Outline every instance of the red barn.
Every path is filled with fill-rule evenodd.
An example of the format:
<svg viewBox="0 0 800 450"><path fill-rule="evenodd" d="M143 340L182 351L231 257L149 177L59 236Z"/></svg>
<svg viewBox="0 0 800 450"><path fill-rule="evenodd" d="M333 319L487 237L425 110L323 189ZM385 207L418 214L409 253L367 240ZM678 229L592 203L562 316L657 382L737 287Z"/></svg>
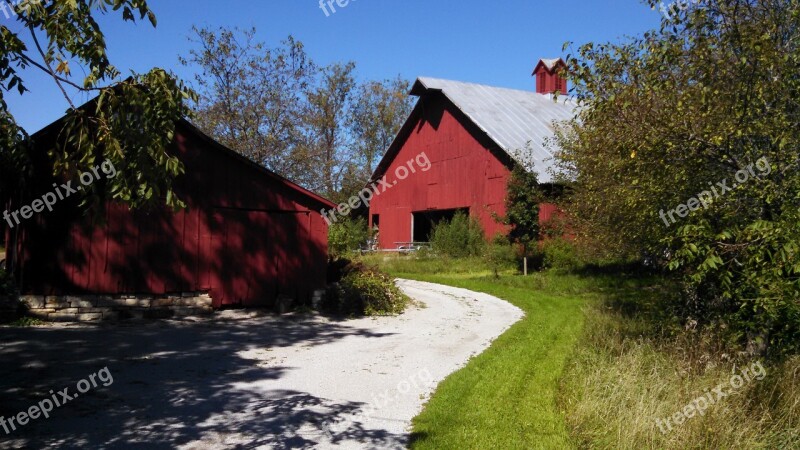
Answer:
<svg viewBox="0 0 800 450"><path fill-rule="evenodd" d="M379 229L379 246L383 249L393 249L406 242L427 242L433 223L452 217L456 211L467 211L480 222L488 237L507 231L494 217L505 215L505 199L511 170L518 163L532 164L540 183L551 183L552 152L547 141L554 135L554 122L572 119L575 105L566 97L567 83L558 73L565 63L560 59L540 61L535 70L537 92L522 91L432 78L418 78L410 94L419 97L415 108L377 168L372 180L384 180L383 186L391 186L373 198L370 204L370 225ZM432 167L408 176L402 168L424 152ZM542 205L540 217L543 222L548 220L556 210L555 205ZM554 98L555 91L566 95Z"/></svg>
<svg viewBox="0 0 800 450"><path fill-rule="evenodd" d="M174 144L169 151L183 162L186 173L175 180L175 191L188 207L175 213L165 209L132 212L124 205L108 204L102 221L83 215L75 199L69 198L57 204L54 211L40 213L7 232L10 266L23 294L55 296L93 294L115 295L124 294L157 296L172 293L209 292L216 308L231 306L272 306L280 294L301 302L308 301L316 290L325 289L328 227L317 211L334 206L331 202L288 181L216 142L185 120L176 125ZM40 158L52 145L62 123L56 122L33 136ZM53 190L53 179L45 174L44 163L33 194L35 198Z"/></svg>

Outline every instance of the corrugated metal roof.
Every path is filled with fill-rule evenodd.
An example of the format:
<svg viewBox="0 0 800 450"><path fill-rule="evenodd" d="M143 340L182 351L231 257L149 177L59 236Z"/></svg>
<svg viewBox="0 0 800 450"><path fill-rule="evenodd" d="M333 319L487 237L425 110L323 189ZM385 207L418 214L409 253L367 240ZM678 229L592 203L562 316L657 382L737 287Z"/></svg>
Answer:
<svg viewBox="0 0 800 450"><path fill-rule="evenodd" d="M543 95L537 93L441 79L422 77L418 79L412 94L420 95L420 87L430 90L439 90L506 152L522 163L532 161L540 182L550 182L552 178L551 169L554 165L552 143L548 145L547 141L554 136L554 123L571 119L575 113L575 102L564 96L555 101L552 95Z"/></svg>

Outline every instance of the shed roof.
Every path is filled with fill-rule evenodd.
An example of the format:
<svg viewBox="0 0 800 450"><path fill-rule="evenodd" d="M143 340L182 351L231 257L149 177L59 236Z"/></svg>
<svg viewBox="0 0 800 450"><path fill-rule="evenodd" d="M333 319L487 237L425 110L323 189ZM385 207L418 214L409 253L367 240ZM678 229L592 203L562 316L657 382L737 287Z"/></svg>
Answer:
<svg viewBox="0 0 800 450"><path fill-rule="evenodd" d="M554 135L554 123L572 119L575 113L575 102L564 96L556 98L538 93L434 78L422 77L415 82L411 95L421 96L430 91L440 91L495 143L514 159L521 163L533 162L539 181L544 183L552 181L551 169L554 165L552 147L548 142Z"/></svg>
<svg viewBox="0 0 800 450"><path fill-rule="evenodd" d="M248 166L256 170L263 176L276 180L287 187L326 207L331 208L337 206L333 202L293 182L261 165L254 162L248 158L222 144L206 134L188 120L186 119L181 119L176 122L176 129L182 128L189 132L194 134L209 144L208 148L201 150L206 151L210 150L221 152L235 159L241 164ZM33 141L46 141L49 139L55 139L55 135L63 125L67 116L65 115L46 126L30 136ZM96 103L96 98L88 101L79 107L79 109L88 109Z"/></svg>

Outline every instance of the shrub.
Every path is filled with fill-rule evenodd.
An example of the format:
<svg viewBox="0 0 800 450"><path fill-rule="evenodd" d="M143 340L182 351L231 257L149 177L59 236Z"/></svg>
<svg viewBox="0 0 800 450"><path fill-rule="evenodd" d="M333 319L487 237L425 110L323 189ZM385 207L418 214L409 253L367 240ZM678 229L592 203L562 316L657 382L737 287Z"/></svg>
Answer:
<svg viewBox="0 0 800 450"><path fill-rule="evenodd" d="M355 219L346 217L332 224L329 229L329 251L331 256L335 258L340 258L360 249L362 245L365 245L370 237L370 234L366 220L362 218Z"/></svg>
<svg viewBox="0 0 800 450"><path fill-rule="evenodd" d="M411 300L400 291L390 276L374 267L371 267L361 263L349 263L342 271L342 278L328 291L328 308L334 312L347 315L363 315L372 316L401 314Z"/></svg>
<svg viewBox="0 0 800 450"><path fill-rule="evenodd" d="M545 269L574 269L579 267L580 261L576 247L573 243L564 239L559 238L546 240L541 244L542 258L542 264Z"/></svg>
<svg viewBox="0 0 800 450"><path fill-rule="evenodd" d="M7 274L3 268L0 268L0 296L12 296L16 295L16 288L13 279Z"/></svg>
<svg viewBox="0 0 800 450"><path fill-rule="evenodd" d="M510 268L514 266L517 259L516 251L509 241L508 237L499 234L497 234L488 247L486 253L486 258L494 273L495 277L499 277L499 272L504 269Z"/></svg>
<svg viewBox="0 0 800 450"><path fill-rule="evenodd" d="M483 255L486 245L484 232L476 219L472 218L461 212L457 212L451 221L442 221L435 225L432 233L431 242L434 251L439 255L459 258Z"/></svg>

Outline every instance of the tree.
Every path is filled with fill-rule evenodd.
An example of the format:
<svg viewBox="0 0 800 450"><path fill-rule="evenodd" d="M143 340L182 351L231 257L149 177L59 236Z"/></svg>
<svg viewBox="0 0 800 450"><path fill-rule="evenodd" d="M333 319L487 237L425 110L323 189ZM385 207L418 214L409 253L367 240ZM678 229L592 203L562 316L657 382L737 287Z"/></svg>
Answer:
<svg viewBox="0 0 800 450"><path fill-rule="evenodd" d="M339 189L341 180L340 176L343 171L343 165L346 161L343 152L348 146L349 136L346 131L346 125L351 106L351 94L354 90L356 85L354 74L355 65L352 61L344 64L336 63L321 70L320 75L321 81L308 95L308 108L305 118L310 133L308 145L309 150L322 174L322 181L321 185L323 192L329 195L335 194Z"/></svg>
<svg viewBox="0 0 800 450"><path fill-rule="evenodd" d="M628 254L647 254L682 277L691 308L689 312L703 322L723 322L731 326L740 342L771 344L777 349L796 349L800 330L800 259L797 252L800 239L800 174L797 169L800 158L799 100L800 96L800 5L790 0L727 0L718 3L704 0L673 10L658 29L620 44L583 45L576 58L569 57L569 70L581 108L576 119L559 131L561 165L575 181L571 215L583 219L584 234L602 237Z"/></svg>
<svg viewBox="0 0 800 450"><path fill-rule="evenodd" d="M255 29L242 30L221 28L215 31L208 28L200 29L193 27L194 37L190 39L196 46L181 63L186 66L197 66L201 70L195 78L200 96L195 108L197 125L223 144L256 162L299 183L313 187L310 155L305 153L303 121L307 106L307 91L312 86L317 69L305 52L303 45L290 36L277 47L269 48L263 43L255 41Z"/></svg>
<svg viewBox="0 0 800 450"><path fill-rule="evenodd" d="M410 111L410 105L406 92L409 85L399 79L382 81L367 81L359 85L356 80L356 65L351 62L319 67L306 55L303 44L290 36L275 49L255 40L256 30L194 28L194 36L191 40L195 46L181 63L202 69L195 78L200 96L195 108L198 126L227 146L297 183L334 199L346 200L367 183L378 160L386 150Z"/></svg>
<svg viewBox="0 0 800 450"><path fill-rule="evenodd" d="M506 217L500 221L510 226L508 237L510 242L522 246L526 254L531 245L535 245L540 237L539 206L543 199L543 195L539 186L536 173L520 165L516 165L512 171L507 188L506 205Z"/></svg>
<svg viewBox="0 0 800 450"><path fill-rule="evenodd" d="M28 91L21 71L27 68L39 69L50 77L63 95L68 110L55 147L48 150L54 175L71 178L90 170L102 160L108 160L118 171L118 175L104 184L98 183L83 191L87 204L102 204L106 198L124 202L133 207L151 206L163 202L172 207L182 207L180 200L172 194L172 179L183 171L181 163L167 152L176 122L190 113L187 104L194 94L167 71L156 68L146 74L135 74L124 80L108 58L104 36L96 20L96 15L120 10L124 22L147 18L154 27L157 19L145 0L57 0L48 2L15 2L15 20L31 36L32 48L25 44L19 35L4 25L0 25L0 140L0 199L16 199L25 194L27 180L31 175L29 152L32 147L29 136L17 123L5 101L5 96L14 89L21 95ZM85 108L75 105L70 98L77 92L94 95L96 100ZM86 75L80 80L71 75L76 64Z"/></svg>
<svg viewBox="0 0 800 450"><path fill-rule="evenodd" d="M413 105L408 95L409 83L398 76L394 80L374 81L369 81L359 86L356 98L349 121L349 125L352 131L354 140L353 147L355 159L361 167L365 176L362 186L368 182L380 159L393 141L399 130L406 120L411 112Z"/></svg>

